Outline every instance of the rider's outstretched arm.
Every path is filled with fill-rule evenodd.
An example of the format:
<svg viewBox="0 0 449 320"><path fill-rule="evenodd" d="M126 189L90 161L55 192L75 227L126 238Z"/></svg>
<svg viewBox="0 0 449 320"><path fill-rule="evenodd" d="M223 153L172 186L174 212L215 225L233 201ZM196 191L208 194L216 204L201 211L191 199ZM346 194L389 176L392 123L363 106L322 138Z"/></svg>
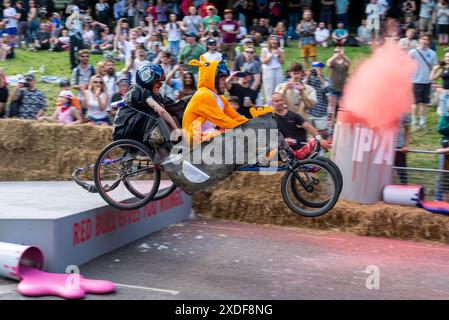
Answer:
<svg viewBox="0 0 449 320"><path fill-rule="evenodd" d="M146 101L149 106L154 109L156 113L168 123L173 130L177 129L178 127L177 125L169 113L151 97L148 97Z"/></svg>

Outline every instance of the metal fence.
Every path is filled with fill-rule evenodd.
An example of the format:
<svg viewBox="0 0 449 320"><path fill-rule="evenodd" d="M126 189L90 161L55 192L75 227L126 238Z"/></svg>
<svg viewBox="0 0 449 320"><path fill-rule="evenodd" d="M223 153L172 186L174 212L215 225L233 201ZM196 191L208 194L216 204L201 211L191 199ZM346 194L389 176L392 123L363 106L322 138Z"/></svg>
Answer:
<svg viewBox="0 0 449 320"><path fill-rule="evenodd" d="M432 151L414 150L411 149L407 157L408 167L393 167L393 184L420 185L424 186L425 190L425 195L427 200L439 200L449 202L449 169L449 155L442 155ZM417 167L413 163L426 161L430 168L425 168Z"/></svg>

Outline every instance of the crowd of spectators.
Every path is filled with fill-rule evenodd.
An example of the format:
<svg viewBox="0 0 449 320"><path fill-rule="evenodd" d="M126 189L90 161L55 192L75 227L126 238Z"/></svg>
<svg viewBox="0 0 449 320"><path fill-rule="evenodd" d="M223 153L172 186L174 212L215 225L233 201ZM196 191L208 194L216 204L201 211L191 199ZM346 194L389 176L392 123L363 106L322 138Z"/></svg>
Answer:
<svg viewBox="0 0 449 320"><path fill-rule="evenodd" d="M376 45L381 41L390 12L399 12L396 36L401 48L409 53L419 67L412 80L415 100L409 121L402 121L404 135L408 135L410 130L426 130L426 113L431 95L437 98L439 115L445 114L449 107L449 57L439 64L435 51L437 45L444 46L449 43L449 9L446 0L407 0L400 3L386 0L364 0L363 18L358 25L349 25L350 0L320 0L319 12L312 12L313 1L300 0L290 1L284 5L275 0L235 0L227 10L219 11L214 3L207 0L175 0L165 1L119 0L111 1L99 0L95 3L83 0L75 0L63 10L55 10L52 0L5 0L0 15L0 61L11 59L18 53L17 48L33 51L69 51L71 77L62 81L55 111L51 116L44 116L48 108L45 94L36 87L35 74L27 74L15 88L9 88L6 75L0 71L0 115L70 124L86 122L98 125L111 125L115 113L110 107L111 102L120 100L135 80L135 72L140 65L148 61L161 65L167 76L159 93L174 100L187 99L195 92L198 69L187 64L191 59L226 60L231 71L227 84L227 93L233 106L242 115L250 118L249 107L271 105L273 93L280 94L286 107L310 123L323 134L330 132L351 66L351 61L345 53L345 47ZM300 47L292 63L286 65L285 48L296 44ZM319 51L332 46L332 54L324 61L316 61ZM94 67L89 61L93 54L103 55L104 59ZM403 153L407 152L409 138L401 137L402 145L398 144ZM288 10L288 19L282 20L282 10ZM431 85L442 78L442 86ZM116 70L119 61L125 66Z"/></svg>

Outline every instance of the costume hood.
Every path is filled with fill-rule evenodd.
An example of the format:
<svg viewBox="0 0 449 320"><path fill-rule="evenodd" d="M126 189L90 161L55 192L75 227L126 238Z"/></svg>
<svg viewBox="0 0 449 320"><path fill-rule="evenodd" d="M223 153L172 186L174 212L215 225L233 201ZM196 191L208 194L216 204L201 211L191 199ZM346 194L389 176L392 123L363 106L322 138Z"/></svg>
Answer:
<svg viewBox="0 0 449 320"><path fill-rule="evenodd" d="M218 60L205 60L203 56L201 56L199 61L194 59L188 62L189 66L195 66L199 68L198 79L198 83L197 87L199 90L202 86L209 89L216 93L219 93L215 86L216 75L217 67L220 61Z"/></svg>

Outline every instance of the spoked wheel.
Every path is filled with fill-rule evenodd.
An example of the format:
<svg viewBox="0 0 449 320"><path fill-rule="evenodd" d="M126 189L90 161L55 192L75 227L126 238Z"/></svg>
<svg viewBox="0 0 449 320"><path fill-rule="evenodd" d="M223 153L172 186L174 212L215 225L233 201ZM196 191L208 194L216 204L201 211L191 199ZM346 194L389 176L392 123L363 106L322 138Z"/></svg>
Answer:
<svg viewBox="0 0 449 320"><path fill-rule="evenodd" d="M170 178L164 176L162 172L158 191L157 192L153 198L152 201L156 201L161 200L167 197L173 193L176 189L177 187L170 179ZM139 190L135 190L131 185L127 185L128 190L134 195L139 198L144 198L145 194L140 193ZM127 182L124 183L127 184Z"/></svg>
<svg viewBox="0 0 449 320"><path fill-rule="evenodd" d="M133 210L144 206L154 198L159 187L161 174L160 169L153 164L153 155L149 148L145 145L139 142L132 140L123 139L114 142L110 144L101 152L96 161L94 168L94 177L96 187L100 195L107 203L116 208L124 210Z"/></svg>
<svg viewBox="0 0 449 320"><path fill-rule="evenodd" d="M340 194L342 190L343 184L343 177L340 169L331 159L321 156L316 156L314 159L325 162L331 166L335 171L340 184L339 192L338 193Z"/></svg>
<svg viewBox="0 0 449 320"><path fill-rule="evenodd" d="M307 217L316 217L324 214L333 208L338 199L340 184L338 180L337 174L333 168L328 164L319 160L309 159L296 162L291 169L286 172L281 183L281 190L283 198L287 205L294 213Z"/></svg>

